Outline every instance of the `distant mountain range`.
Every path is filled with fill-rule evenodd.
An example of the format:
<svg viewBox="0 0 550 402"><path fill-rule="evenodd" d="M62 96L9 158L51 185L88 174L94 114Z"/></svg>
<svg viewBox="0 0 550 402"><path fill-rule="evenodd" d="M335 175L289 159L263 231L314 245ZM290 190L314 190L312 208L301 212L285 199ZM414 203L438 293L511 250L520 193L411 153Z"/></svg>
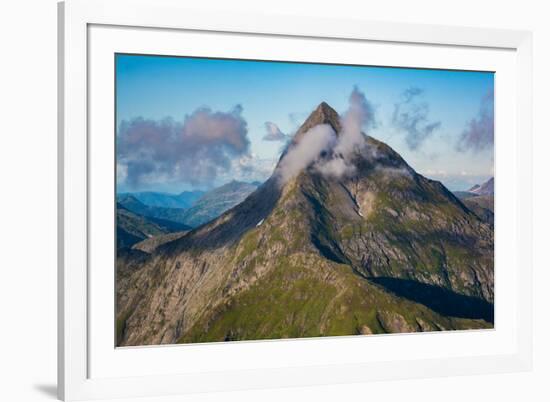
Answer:
<svg viewBox="0 0 550 402"><path fill-rule="evenodd" d="M492 177L483 183L475 185L466 191L458 191L454 193L466 206L482 219L490 224L494 224L494 178Z"/></svg>
<svg viewBox="0 0 550 402"><path fill-rule="evenodd" d="M196 191L192 192L185 192L178 195L150 192L124 193L117 195L117 202L128 210L145 217L171 221L188 226L192 228L197 227L213 219L242 201L259 186L259 182L250 183L235 181L230 182L207 192ZM166 205L187 205L187 207L170 207Z"/></svg>
<svg viewBox="0 0 550 402"><path fill-rule="evenodd" d="M183 215L182 221L188 225L193 227L197 227L205 223L210 221L241 202L249 195L259 187L260 183L257 182L251 183L232 181L224 185L208 192L201 196Z"/></svg>
<svg viewBox="0 0 550 402"><path fill-rule="evenodd" d="M366 146L345 156L332 151L319 153L315 162L354 167L347 176L324 175L312 163L286 182L278 177L284 155L271 178L244 197L235 184L229 183L223 197L208 198L206 193L183 216L198 216L197 223L209 219L208 213L188 212L198 205L202 211L229 210L181 236L129 253L121 253L117 259L117 324L117 345L139 345L343 335L431 331L493 327L494 276L493 260L494 240L493 226L442 185L415 172L396 151L378 140L363 135ZM342 131L339 114L323 102L301 126L286 152L291 152L317 134L311 129L324 124L332 127L339 139ZM232 208L228 205L240 199Z"/></svg>
<svg viewBox="0 0 550 402"><path fill-rule="evenodd" d="M172 194L152 192L122 193L117 196L117 248L130 247L144 251L150 252L163 243L173 240L190 230L217 217L243 200L261 184L257 182L249 183L233 181L208 192L197 191L193 192L184 192L176 195ZM186 209L179 207L170 207L166 205L187 205L191 208Z"/></svg>
<svg viewBox="0 0 550 402"><path fill-rule="evenodd" d="M117 203L128 210L141 216L153 219L160 219L185 225L183 217L185 209L179 208L172 208L153 206L147 205L140 201L132 194L127 193L117 195Z"/></svg>
<svg viewBox="0 0 550 402"><path fill-rule="evenodd" d="M471 188L468 191L477 195L494 195L494 178L491 178L484 183L475 185Z"/></svg>
<svg viewBox="0 0 550 402"><path fill-rule="evenodd" d="M143 192L123 193L119 194L119 197L132 196L142 203L150 207L173 208L181 208L185 209L191 207L199 198L206 193L203 191L184 191L179 194L175 194L147 191L149 192Z"/></svg>

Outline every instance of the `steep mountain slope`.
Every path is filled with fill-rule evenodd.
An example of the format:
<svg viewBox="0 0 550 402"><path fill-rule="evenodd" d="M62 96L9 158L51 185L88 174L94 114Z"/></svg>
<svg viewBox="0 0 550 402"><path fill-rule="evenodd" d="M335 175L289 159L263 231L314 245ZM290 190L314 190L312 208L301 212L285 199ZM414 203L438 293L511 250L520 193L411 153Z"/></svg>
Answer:
<svg viewBox="0 0 550 402"><path fill-rule="evenodd" d="M465 200L464 201L466 205L470 207L471 206L476 205L492 212L494 211L494 196L492 195L487 195L485 196L480 196L470 197Z"/></svg>
<svg viewBox="0 0 550 402"><path fill-rule="evenodd" d="M494 195L482 195L480 196L469 197L463 200L464 204L471 210L479 217L486 222L490 223L492 226L494 223Z"/></svg>
<svg viewBox="0 0 550 402"><path fill-rule="evenodd" d="M366 146L348 156L355 169L353 175L337 178L324 175L312 165L284 183L276 173L242 202L217 218L175 240L161 245L148 254L125 255L117 260L117 315L118 345L133 345L187 342L404 332L493 327L493 230L442 185L418 175L389 145L365 136ZM311 114L294 138L290 150L314 132L309 129L328 123L338 134L341 129L339 115L324 102ZM323 153L318 158L337 159L339 154Z"/></svg>
<svg viewBox="0 0 550 402"><path fill-rule="evenodd" d="M219 215L243 201L247 196L257 189L259 183L248 183L236 181L231 182L217 188L206 193L196 201L192 207L187 210L183 216L183 222L192 227L197 227L219 216Z"/></svg>
<svg viewBox="0 0 550 402"><path fill-rule="evenodd" d="M183 209L191 207L204 193L203 191L185 191L178 194L173 194L158 192L148 192L123 193L119 196L132 196L142 203L151 207L172 208L183 208Z"/></svg>

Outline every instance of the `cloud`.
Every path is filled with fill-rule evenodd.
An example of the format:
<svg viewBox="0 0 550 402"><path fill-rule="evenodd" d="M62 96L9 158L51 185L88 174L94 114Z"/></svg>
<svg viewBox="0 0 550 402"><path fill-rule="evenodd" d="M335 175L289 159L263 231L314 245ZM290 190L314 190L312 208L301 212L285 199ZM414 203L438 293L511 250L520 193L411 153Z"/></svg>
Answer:
<svg viewBox="0 0 550 402"><path fill-rule="evenodd" d="M464 152L469 150L477 152L490 148L494 145L494 95L492 91L482 98L477 116L468 122L467 126L460 136L457 145L457 150Z"/></svg>
<svg viewBox="0 0 550 402"><path fill-rule="evenodd" d="M441 121L430 122L428 118L429 112L429 106L427 102L420 102L416 99L424 94L424 89L412 87L405 90L402 94L402 101L394 104L394 111L392 117L392 123L396 128L405 132L405 141L410 150L415 150L419 148L427 138L431 136L433 132L441 127Z"/></svg>
<svg viewBox="0 0 550 402"><path fill-rule="evenodd" d="M320 172L323 176L329 177L340 178L345 176L349 176L353 175L356 171L356 167L341 157L335 157L323 162L316 165L316 170Z"/></svg>
<svg viewBox="0 0 550 402"><path fill-rule="evenodd" d="M338 178L351 175L357 171L353 162L353 152L363 153L366 147L366 138L363 130L369 130L375 128L377 124L375 116L375 108L362 92L355 86L352 91L348 100L349 105L347 110L341 119L341 129L333 150L333 158L320 161L316 166L317 170L324 175Z"/></svg>
<svg viewBox="0 0 550 402"><path fill-rule="evenodd" d="M117 182L122 183L120 182L125 182L127 177L127 166L119 163L117 161L116 170L116 178Z"/></svg>
<svg viewBox="0 0 550 402"><path fill-rule="evenodd" d="M278 167L278 173L280 180L283 184L290 179L294 177L307 167L311 166L324 176L338 178L353 174L356 169L353 163L354 153L363 153L367 146L366 137L363 131L376 127L375 110L373 106L358 88L355 86L349 98L349 107L340 120L341 129L338 135L330 125L324 124L313 127L304 134L298 143L293 143L283 157Z"/></svg>
<svg viewBox="0 0 550 402"><path fill-rule="evenodd" d="M341 123L342 129L334 152L346 157L353 151L364 146L366 140L362 130L367 131L371 129L376 128L377 124L375 116L375 110L373 105L357 87L354 88L348 100L349 106L341 119Z"/></svg>
<svg viewBox="0 0 550 402"><path fill-rule="evenodd" d="M245 155L232 161L231 169L218 176L219 181L223 182L232 180L247 181L258 181L262 182L269 178L273 172L276 165L276 159L270 158L259 158L257 154L252 153L249 155Z"/></svg>
<svg viewBox="0 0 550 402"><path fill-rule="evenodd" d="M271 122L265 122L266 133L262 139L266 141L286 141L288 137L288 136L283 133L275 123Z"/></svg>
<svg viewBox="0 0 550 402"><path fill-rule="evenodd" d="M380 172L386 176L387 177L395 177L406 176L410 178L414 177L413 176L411 169L405 167L401 167L397 168L386 166L381 166L377 165L375 168L376 171Z"/></svg>
<svg viewBox="0 0 550 402"><path fill-rule="evenodd" d="M404 99L404 102L408 102L412 101L414 97L422 95L424 92L424 90L420 88L416 87L410 87L403 91L402 95Z"/></svg>
<svg viewBox="0 0 550 402"><path fill-rule="evenodd" d="M125 183L132 188L136 188L143 184L161 182L187 183L195 186L210 182L221 173L230 168L233 160L249 154L250 146L246 121L242 118L242 108L239 104L230 112L215 112L207 107L200 108L185 117L182 123L169 118L158 120L145 119L141 117L121 122L117 138L117 161L125 179Z"/></svg>
<svg viewBox="0 0 550 402"><path fill-rule="evenodd" d="M297 175L311 164L320 156L323 151L327 151L332 148L336 140L336 134L333 128L327 124L321 124L313 127L302 137L300 141L294 144L283 157L278 166L277 171L280 183L283 184Z"/></svg>
<svg viewBox="0 0 550 402"><path fill-rule="evenodd" d="M428 177L446 177L450 174L445 170L439 169L427 169L423 171L422 170L421 174Z"/></svg>

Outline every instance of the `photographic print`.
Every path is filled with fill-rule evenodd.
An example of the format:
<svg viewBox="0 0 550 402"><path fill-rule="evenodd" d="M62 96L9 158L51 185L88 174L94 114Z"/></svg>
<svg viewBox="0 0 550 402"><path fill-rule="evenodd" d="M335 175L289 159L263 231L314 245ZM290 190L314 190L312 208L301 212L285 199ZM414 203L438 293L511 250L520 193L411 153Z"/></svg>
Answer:
<svg viewBox="0 0 550 402"><path fill-rule="evenodd" d="M494 328L494 74L490 72L164 56L160 55L117 54L115 58L116 234L116 346L129 346L486 329Z"/></svg>

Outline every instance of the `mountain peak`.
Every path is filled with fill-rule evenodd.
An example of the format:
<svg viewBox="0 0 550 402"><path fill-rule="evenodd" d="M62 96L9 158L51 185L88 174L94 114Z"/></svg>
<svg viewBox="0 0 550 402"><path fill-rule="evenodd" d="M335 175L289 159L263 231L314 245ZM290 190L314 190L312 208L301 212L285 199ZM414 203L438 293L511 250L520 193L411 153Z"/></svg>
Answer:
<svg viewBox="0 0 550 402"><path fill-rule="evenodd" d="M485 182L481 184L477 184L470 188L468 191L475 194L480 195L490 195L494 194L494 177L492 177Z"/></svg>
<svg viewBox="0 0 550 402"><path fill-rule="evenodd" d="M297 132L294 138L294 142L298 142L308 130L318 125L325 124L330 124L337 134L341 128L340 122L340 118L337 112L329 105L323 101L316 108L309 116L302 125Z"/></svg>
<svg viewBox="0 0 550 402"><path fill-rule="evenodd" d="M324 124L331 124L337 133L340 129L339 114L329 105L323 101L317 107L308 118L305 123L311 122L315 125Z"/></svg>
<svg viewBox="0 0 550 402"><path fill-rule="evenodd" d="M324 101L317 106L317 107L315 111L318 111L328 115L333 114L337 114L335 110L327 103Z"/></svg>

